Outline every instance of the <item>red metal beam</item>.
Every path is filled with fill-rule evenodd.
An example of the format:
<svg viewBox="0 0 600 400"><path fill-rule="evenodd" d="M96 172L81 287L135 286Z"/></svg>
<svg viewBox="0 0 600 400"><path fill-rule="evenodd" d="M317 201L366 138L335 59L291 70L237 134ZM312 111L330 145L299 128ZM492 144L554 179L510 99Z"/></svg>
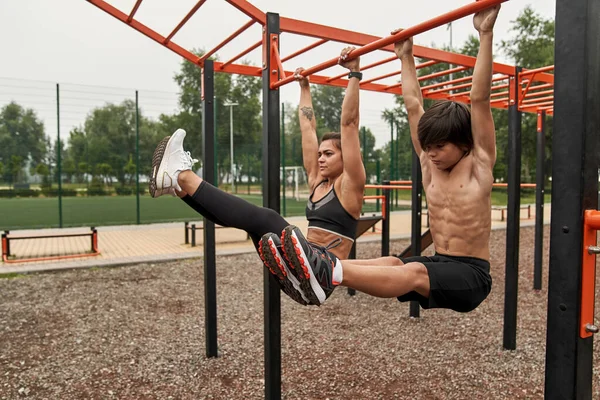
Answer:
<svg viewBox="0 0 600 400"><path fill-rule="evenodd" d="M260 40L248 48L232 58L223 64L225 66L230 64L257 48L261 46L263 42L264 41ZM251 68L257 69L257 67L248 66ZM216 66L217 64L215 62L215 69L216 71ZM258 69L259 73L262 69ZM249 74L244 74L247 75Z"/></svg>
<svg viewBox="0 0 600 400"><path fill-rule="evenodd" d="M185 59L193 63L201 66L199 62L200 58L189 51L172 42L164 43L164 37L148 27L134 19L128 22L128 15L117 9L103 0L86 0L92 4L126 24L130 26L151 39L171 50Z"/></svg>
<svg viewBox="0 0 600 400"><path fill-rule="evenodd" d="M174 29L164 40L163 44L165 44L169 42L172 38L188 21L203 4L204 4L206 0L200 0L188 13L180 22Z"/></svg>
<svg viewBox="0 0 600 400"><path fill-rule="evenodd" d="M287 61L310 50L319 46L329 41L326 39L322 39L318 41L295 52L281 59L282 63Z"/></svg>
<svg viewBox="0 0 600 400"><path fill-rule="evenodd" d="M530 105L533 103L543 102L547 101L554 100L554 97L552 96L548 96L546 97L537 98L531 99L525 99L522 103L525 105Z"/></svg>
<svg viewBox="0 0 600 400"><path fill-rule="evenodd" d="M554 93L554 90L549 90L545 91L533 92L528 93L525 97L527 98L531 98L533 97L549 95Z"/></svg>
<svg viewBox="0 0 600 400"><path fill-rule="evenodd" d="M352 57L357 57L375 50L382 49L400 40L403 40L424 32L449 23L466 16L486 9L493 6L504 2L508 0L479 0L437 17L401 31L393 35L376 40L354 50L351 54ZM335 58L304 70L301 75L307 76L331 67L337 64L339 58ZM292 81L294 77L289 77L276 83L276 88ZM288 29L285 22L280 19L280 29L283 31ZM431 59L436 59L433 57L425 57Z"/></svg>
<svg viewBox="0 0 600 400"><path fill-rule="evenodd" d="M225 39L214 48L204 54L201 58L201 62L203 62L236 37L253 25L257 21L250 20L232 34Z"/></svg>
<svg viewBox="0 0 600 400"><path fill-rule="evenodd" d="M550 65L552 66L547 66L539 68L533 69L525 70L519 73L520 78L521 77L525 76L549 71L554 70L554 65Z"/></svg>
<svg viewBox="0 0 600 400"><path fill-rule="evenodd" d="M361 66L361 71L364 71L383 64L388 63L392 61L397 60L396 56L392 57L390 57L362 67ZM343 77L347 76L348 72L344 72L344 73L328 78L329 81L335 80Z"/></svg>
<svg viewBox="0 0 600 400"><path fill-rule="evenodd" d="M266 25L266 14L249 2L245 0L225 0L230 4L255 21L263 25Z"/></svg>
<svg viewBox="0 0 600 400"><path fill-rule="evenodd" d="M135 14L137 11L143 0L137 0L132 10L128 16L127 20L128 24L133 19Z"/></svg>

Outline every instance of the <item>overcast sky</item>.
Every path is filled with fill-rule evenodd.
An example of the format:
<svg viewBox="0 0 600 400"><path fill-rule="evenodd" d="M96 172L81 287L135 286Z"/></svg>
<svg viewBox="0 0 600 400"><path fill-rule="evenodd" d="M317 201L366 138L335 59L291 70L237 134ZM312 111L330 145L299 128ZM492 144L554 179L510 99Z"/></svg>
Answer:
<svg viewBox="0 0 600 400"><path fill-rule="evenodd" d="M48 135L56 135L56 82L61 86L61 135L66 135L71 127L81 124L92 107L133 97L134 89L140 90L140 104L145 115L152 116L176 111L178 87L172 78L182 62L179 56L117 20L84 0L1 0L0 5L0 33L3 38L3 60L0 64L0 107L12 100L36 110L45 123ZM370 0L363 2L332 0L253 0L252 4L262 10L278 13L283 16L379 36L387 36L393 28L409 27L471 2L471 0ZM248 21L247 17L222 0L208 0L172 40L186 49L199 48L210 49ZM198 0L144 0L135 18L166 37ZM381 110L393 106L393 95L361 92L361 123L375 133L378 147L389 141L389 128L380 120ZM555 0L512 0L503 4L496 26L495 44L514 36L509 31L510 23L528 3L545 18L554 18ZM291 70L299 66L310 67L337 56L343 45L339 43L329 43L283 64L285 68ZM218 52L219 59L226 61L260 39L260 27L255 25ZM450 35L445 26L415 37L415 44L440 47L449 44ZM453 46L460 47L469 35L474 33L471 16L453 23ZM285 34L281 37L281 55L285 55L316 41L314 39ZM296 82L281 89L281 100L297 105L299 93ZM365 79L400 68L399 61L365 73ZM136 0L111 0L111 4L128 14ZM362 57L362 66L385 57L380 53ZM261 54L259 49L246 56L255 66L260 64ZM335 74L344 70L337 65L323 74ZM511 62L499 54L495 55L497 61ZM395 83L394 77L381 82Z"/></svg>

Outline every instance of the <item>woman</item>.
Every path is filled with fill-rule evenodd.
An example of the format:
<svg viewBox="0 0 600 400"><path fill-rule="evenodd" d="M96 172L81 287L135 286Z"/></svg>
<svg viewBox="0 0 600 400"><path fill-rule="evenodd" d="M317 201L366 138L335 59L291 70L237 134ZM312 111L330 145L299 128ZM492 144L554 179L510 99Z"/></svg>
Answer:
<svg viewBox="0 0 600 400"><path fill-rule="evenodd" d="M307 239L320 247L335 243L331 251L341 258L347 258L354 240L357 222L362 208L364 186L366 178L361 156L359 138L359 90L360 70L359 58L345 62L347 54L354 48L348 47L341 52L339 63L350 70L350 80L342 106L341 133L327 133L318 144L315 121L308 79L301 76L301 69L296 70L295 76L301 87L299 114L302 137L303 160L311 193L307 206L306 213L309 223ZM288 224L285 219L271 209L256 206L242 199L222 191L204 181L191 170L195 162L189 153L183 150L184 131L179 129L172 135L163 139L154 152L150 188L152 198L165 194L175 194L206 218L219 225L241 229L249 234L263 261L272 273L277 276L283 291L300 304L306 305L312 302L301 288L294 271L290 271L281 258L281 244L277 237L261 240L264 235L270 232L281 232Z"/></svg>

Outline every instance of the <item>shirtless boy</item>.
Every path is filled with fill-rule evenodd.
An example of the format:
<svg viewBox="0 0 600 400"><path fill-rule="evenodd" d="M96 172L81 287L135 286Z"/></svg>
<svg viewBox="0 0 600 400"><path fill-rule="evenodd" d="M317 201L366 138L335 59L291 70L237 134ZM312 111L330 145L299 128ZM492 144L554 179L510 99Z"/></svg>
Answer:
<svg viewBox="0 0 600 400"><path fill-rule="evenodd" d="M417 300L423 308L446 308L461 312L472 311L487 297L491 289L489 238L491 227L491 193L493 181L493 168L496 159L495 130L490 104L492 73L492 54L493 28L500 7L496 6L474 15L474 26L480 37L480 47L473 74L473 82L470 96L471 108L459 103L445 101L437 103L425 112L412 49L412 38L395 43L395 51L402 64L402 83L404 100L407 109L413 146L419 157L423 175L423 184L428 200L431 230L436 253L430 257L411 257L402 259L392 256L369 260L341 260L326 249L308 242L297 227L287 226L281 234L287 263L297 271L304 291L316 293L320 299L328 297L337 285L350 287L374 296L388 298L398 297L399 302Z"/></svg>

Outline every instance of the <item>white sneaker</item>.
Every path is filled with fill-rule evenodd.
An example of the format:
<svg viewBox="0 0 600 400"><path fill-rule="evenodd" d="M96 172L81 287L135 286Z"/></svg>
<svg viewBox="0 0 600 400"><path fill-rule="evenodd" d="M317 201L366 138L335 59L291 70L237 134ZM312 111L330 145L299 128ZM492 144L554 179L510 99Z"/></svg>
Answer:
<svg viewBox="0 0 600 400"><path fill-rule="evenodd" d="M154 153L152 161L152 169L149 187L149 190L152 197L157 197L167 194L175 195L175 190L180 191L182 190L178 183L178 176L180 172L187 170L191 170L193 166L198 160L192 158L189 151L185 152L183 148L183 143L186 133L184 129L179 129L170 136L165 137L158 145Z"/></svg>

